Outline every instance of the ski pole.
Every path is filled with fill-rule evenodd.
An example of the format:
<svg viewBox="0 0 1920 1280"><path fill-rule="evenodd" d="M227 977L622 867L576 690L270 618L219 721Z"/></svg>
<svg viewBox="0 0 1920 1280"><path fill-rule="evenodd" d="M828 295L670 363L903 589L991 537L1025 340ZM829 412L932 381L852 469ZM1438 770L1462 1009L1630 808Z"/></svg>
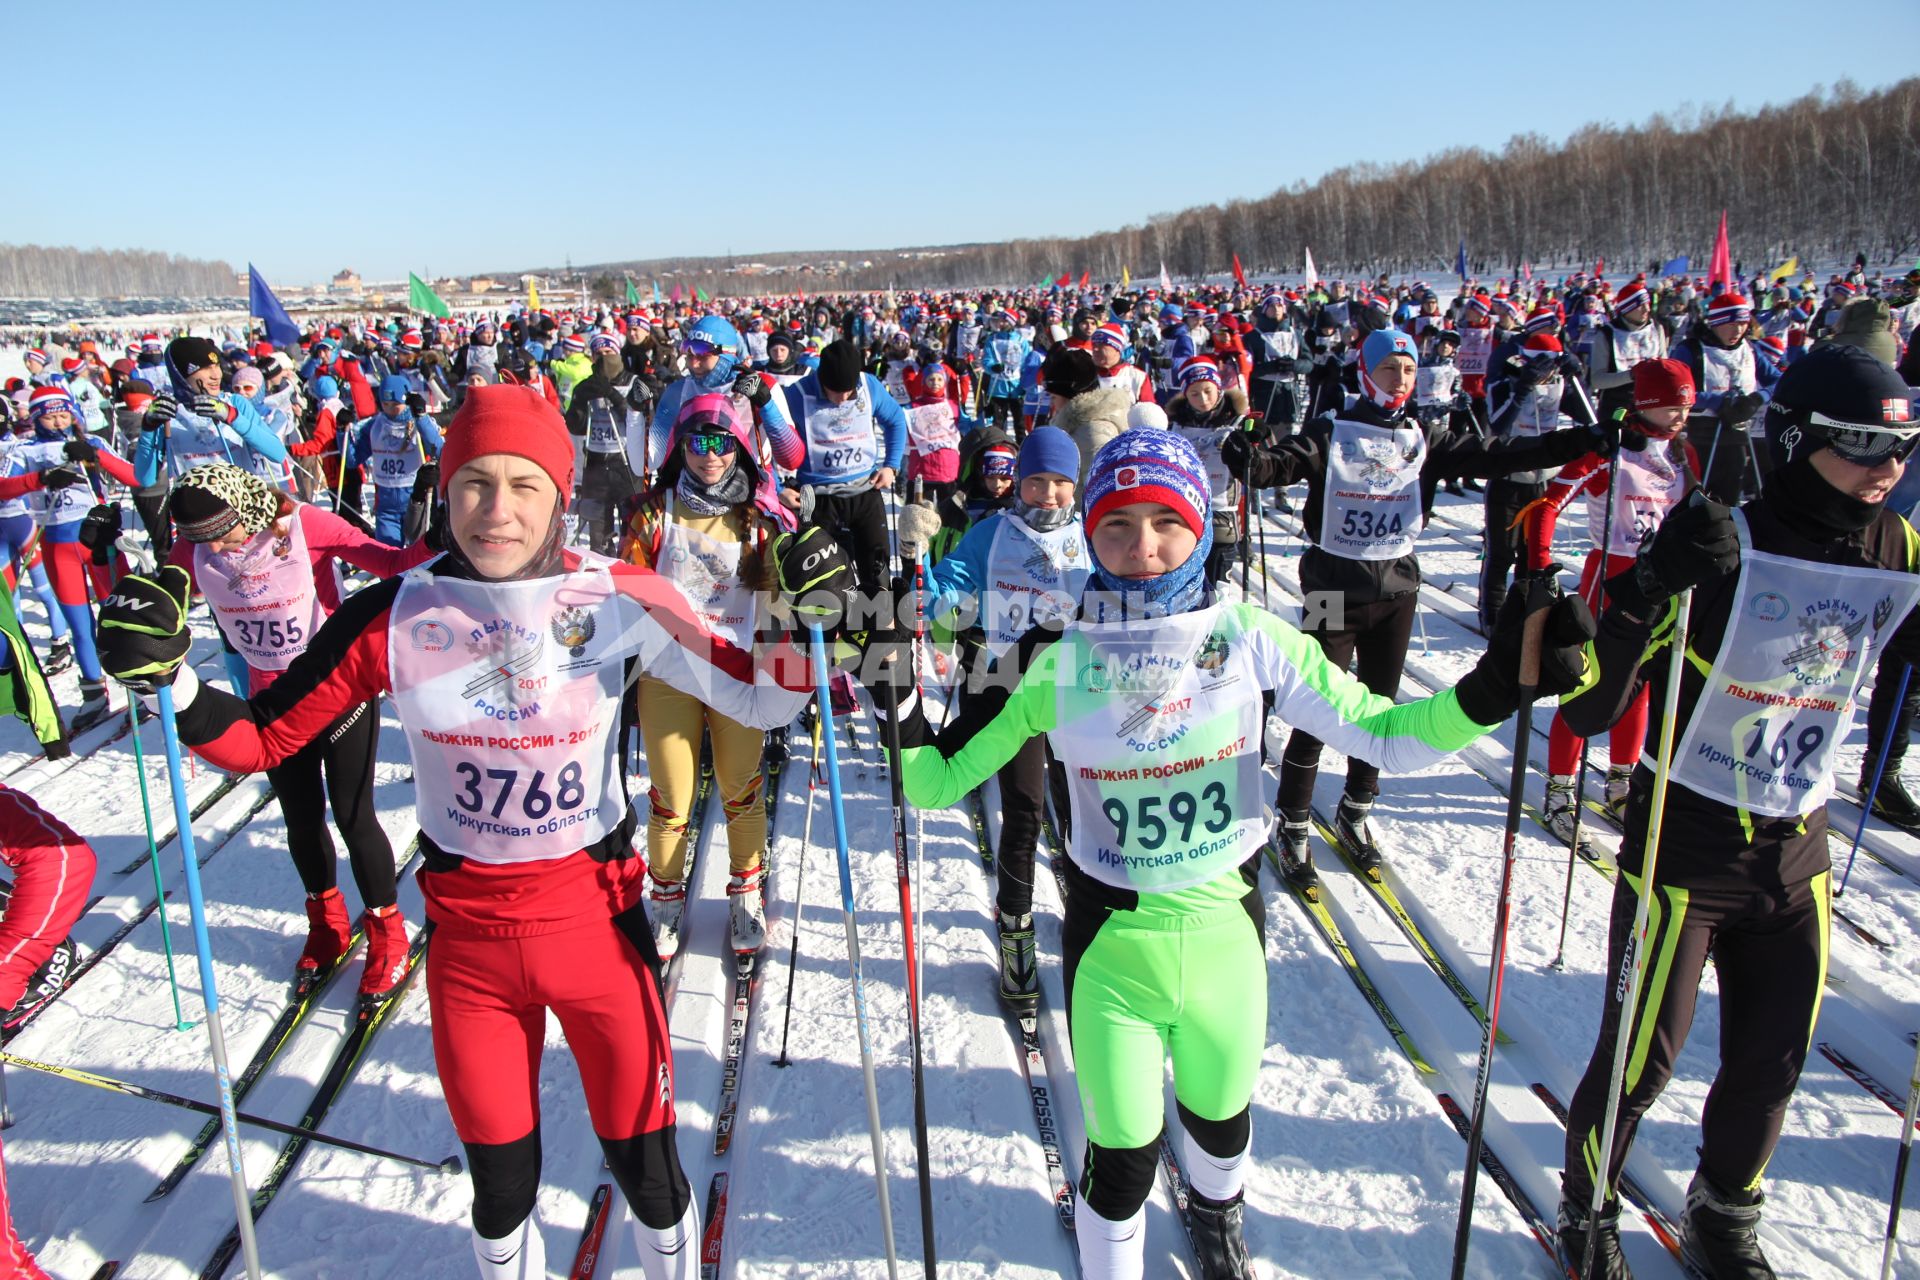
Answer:
<svg viewBox="0 0 1920 1280"><path fill-rule="evenodd" d="M250 1280L261 1280L262 1274L250 1201L240 1149L235 1105L218 1001L217 982L207 925L188 795L182 774L181 752L176 723L172 689L169 683L158 690L159 714L176 819L177 835L181 848L209 1039L218 1087L219 1106L229 1162L231 1185L243 1257Z"/></svg>
<svg viewBox="0 0 1920 1280"><path fill-rule="evenodd" d="M1915 1064L1904 1114L1900 1149L1896 1162L1889 1216L1879 1280L1891 1280L1895 1252L1898 1224L1903 1198L1904 1184L1910 1160L1917 1111L1920 1111L1920 1048L1917 1047Z"/></svg>
<svg viewBox="0 0 1920 1280"><path fill-rule="evenodd" d="M886 709L886 752L890 789L895 866L898 880L904 941L914 1099L914 1128L925 1276L937 1276L921 1024L920 969L917 923L912 889L898 719L894 708ZM902 583L897 524L897 498L890 490L886 507L891 562L895 573L894 584ZM899 602L896 592L888 591L888 628L898 628ZM910 650L909 662L917 655Z"/></svg>
<svg viewBox="0 0 1920 1280"><path fill-rule="evenodd" d="M810 847L816 796L820 773L821 725L817 715L813 727L806 810L803 826L803 839L796 874L793 932L790 944L789 969L783 1024L781 1052L774 1065L781 1068L791 1065L787 1055L797 959L797 949L804 905L804 877L807 853Z"/></svg>
<svg viewBox="0 0 1920 1280"><path fill-rule="evenodd" d="M208 1115L222 1115L221 1109L209 1103L73 1067L49 1063L10 1053L0 1053L0 1063L18 1066L78 1083ZM438 1161L411 1156L325 1134L312 1129L245 1113L234 1113L239 1122L306 1140L408 1165L452 1173L463 1173L464 1165L457 1154Z"/></svg>
<svg viewBox="0 0 1920 1280"><path fill-rule="evenodd" d="M4 1074L4 1070L0 1068L0 1130L8 1129L14 1126L15 1121L7 1095Z"/></svg>
<svg viewBox="0 0 1920 1280"><path fill-rule="evenodd" d="M1533 704L1537 698L1542 646L1548 610L1553 606L1551 581L1536 576L1529 580L1527 609L1522 639L1518 692L1520 700L1502 850L1502 873L1496 908L1487 995L1484 1003L1487 1013L1480 1050L1468 1138L1468 1149L1452 1261L1451 1280L1462 1280L1467 1259L1474 1195L1482 1147L1493 1056L1501 1008L1512 882L1527 763L1526 742L1530 740Z"/></svg>
<svg viewBox="0 0 1920 1280"><path fill-rule="evenodd" d="M1877 756L1870 788L1862 798L1861 811L1840 885L1833 895L1836 900L1844 894L1856 856L1862 840L1866 821L1883 776L1891 751L1892 744L1899 727L1900 706L1904 702L1912 671L1911 665L1903 665L1898 691L1893 703L1888 726Z"/></svg>
<svg viewBox="0 0 1920 1280"><path fill-rule="evenodd" d="M1634 925L1627 957L1631 976L1619 1018L1610 1075L1609 1094L1599 1146L1600 1160L1599 1176L1595 1177L1589 1207L1589 1224L1598 1220L1612 1179L1612 1150L1621 1106L1629 1044L1633 1038L1633 1020L1644 987L1650 906L1655 890L1660 838L1663 824L1690 617L1692 589L1680 594L1672 636L1659 752ZM1579 1275L1591 1274L1598 1233L1589 1229Z"/></svg>
<svg viewBox="0 0 1920 1280"><path fill-rule="evenodd" d="M129 716L148 846L147 860L151 868L156 890L156 905L161 921L163 944L176 1018L175 1031L189 1030L193 1023L185 1019L181 1006L174 958L170 938L170 924L166 911L166 894L159 865L140 736L139 697L129 697Z"/></svg>
<svg viewBox="0 0 1920 1280"><path fill-rule="evenodd" d="M825 726L823 734L830 813L834 831L856 1021L875 1166L878 1200L889 1279L898 1280L898 1264L887 1178L876 1081L858 939L850 856L835 736L831 723L833 716L824 638L819 622L809 622L810 653L815 683L818 717Z"/></svg>

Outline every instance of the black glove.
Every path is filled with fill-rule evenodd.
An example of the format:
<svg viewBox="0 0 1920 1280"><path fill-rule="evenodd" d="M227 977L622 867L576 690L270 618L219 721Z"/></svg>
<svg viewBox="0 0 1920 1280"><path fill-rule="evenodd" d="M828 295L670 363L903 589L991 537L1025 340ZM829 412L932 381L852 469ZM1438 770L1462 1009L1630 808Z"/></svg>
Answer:
<svg viewBox="0 0 1920 1280"><path fill-rule="evenodd" d="M168 563L153 575L130 574L118 581L98 612L97 645L99 659L106 673L137 693L150 693L171 683L192 642L185 618L191 582L185 569Z"/></svg>
<svg viewBox="0 0 1920 1280"><path fill-rule="evenodd" d="M82 464L95 464L98 460L98 451L96 446L91 443L79 440L70 440L64 446L63 453L67 460Z"/></svg>
<svg viewBox="0 0 1920 1280"><path fill-rule="evenodd" d="M46 468L40 472L42 490L57 490L85 483L86 478L84 472L72 466L62 464Z"/></svg>
<svg viewBox="0 0 1920 1280"><path fill-rule="evenodd" d="M433 497L438 487L439 465L436 460L422 463L416 474L411 494L412 500L427 500Z"/></svg>
<svg viewBox="0 0 1920 1280"><path fill-rule="evenodd" d="M1234 478L1245 481L1250 467L1254 442L1251 433L1236 431L1225 436L1220 445L1220 453L1223 464Z"/></svg>
<svg viewBox="0 0 1920 1280"><path fill-rule="evenodd" d="M406 394L405 402L409 410L416 418L425 417L427 413L427 406L424 396L417 392Z"/></svg>
<svg viewBox="0 0 1920 1280"><path fill-rule="evenodd" d="M1730 425L1744 424L1751 421L1765 403L1765 398L1758 390L1728 397L1723 403L1722 414L1723 421Z"/></svg>
<svg viewBox="0 0 1920 1280"><path fill-rule="evenodd" d="M1512 380L1521 385L1530 388L1535 387L1554 371L1554 365L1546 362L1537 363L1520 356L1511 356L1507 362Z"/></svg>
<svg viewBox="0 0 1920 1280"><path fill-rule="evenodd" d="M770 548L776 564L780 593L802 623L831 627L847 617L858 579L847 552L826 528L809 524L796 531L777 534Z"/></svg>
<svg viewBox="0 0 1920 1280"><path fill-rule="evenodd" d="M771 390L766 381L761 375L751 369L743 369L732 386L733 393L746 399L756 410L762 407L770 400Z"/></svg>
<svg viewBox="0 0 1920 1280"><path fill-rule="evenodd" d="M1561 354L1557 363L1562 373L1569 378L1580 379L1585 377L1587 371L1585 362L1576 353L1569 351Z"/></svg>
<svg viewBox="0 0 1920 1280"><path fill-rule="evenodd" d="M642 411L652 398L652 392L643 378L636 376L630 386L626 394L626 401L630 408L636 411Z"/></svg>
<svg viewBox="0 0 1920 1280"><path fill-rule="evenodd" d="M1520 678L1525 626L1532 601L1543 594L1549 598L1540 605L1546 612L1541 641L1537 697L1556 697L1576 690L1586 672L1586 646L1595 634L1594 618L1582 597L1564 595L1548 576L1530 577L1508 594L1498 614L1486 653L1455 689L1461 709L1479 725L1499 724L1521 706Z"/></svg>
<svg viewBox="0 0 1920 1280"><path fill-rule="evenodd" d="M178 410L178 405L172 396L163 393L154 397L143 411L140 422L142 432L148 432L162 430L172 421Z"/></svg>
<svg viewBox="0 0 1920 1280"><path fill-rule="evenodd" d="M209 393L194 396L191 406L192 412L222 425L231 424L237 416L237 410L219 395Z"/></svg>
<svg viewBox="0 0 1920 1280"><path fill-rule="evenodd" d="M1688 502L1669 513L1651 540L1643 545L1633 567L1606 581L1607 598L1634 617L1649 622L1666 601L1682 592L1733 572L1740 563L1739 541L1729 507L1695 492Z"/></svg>
<svg viewBox="0 0 1920 1280"><path fill-rule="evenodd" d="M90 551L92 564L104 566L109 563L116 548L117 541L122 531L122 509L117 503L101 503L94 506L83 519L78 534L79 543Z"/></svg>

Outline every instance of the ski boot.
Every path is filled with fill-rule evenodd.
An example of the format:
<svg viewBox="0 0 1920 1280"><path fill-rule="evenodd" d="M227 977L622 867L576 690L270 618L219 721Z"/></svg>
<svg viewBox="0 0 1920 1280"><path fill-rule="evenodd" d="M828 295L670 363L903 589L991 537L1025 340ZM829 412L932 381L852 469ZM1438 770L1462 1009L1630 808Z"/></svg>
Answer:
<svg viewBox="0 0 1920 1280"><path fill-rule="evenodd" d="M784 765L790 757L791 751L788 739L789 731L786 726L766 732L762 753L763 765L770 773Z"/></svg>
<svg viewBox="0 0 1920 1280"><path fill-rule="evenodd" d="M730 912L732 946L736 956L750 956L758 952L765 940L764 865L764 859L749 870L731 873L727 889Z"/></svg>
<svg viewBox="0 0 1920 1280"><path fill-rule="evenodd" d="M70 726L70 732L76 735L102 723L112 714L104 681L93 681L83 678L79 682L82 700Z"/></svg>
<svg viewBox="0 0 1920 1280"><path fill-rule="evenodd" d="M1592 862L1594 855L1584 833L1579 831L1580 821L1577 813L1576 780L1575 775L1551 775L1547 783L1542 816L1548 829L1559 839L1573 848L1583 857Z"/></svg>
<svg viewBox="0 0 1920 1280"><path fill-rule="evenodd" d="M1335 827L1349 857L1368 879L1378 883L1382 877L1382 858L1370 828L1369 816L1373 801L1372 796L1358 798L1344 794L1335 813Z"/></svg>
<svg viewBox="0 0 1920 1280"><path fill-rule="evenodd" d="M1279 824L1277 846L1282 874L1309 902L1318 902L1320 893L1320 883L1313 865L1310 847L1311 819L1307 813L1292 814L1283 810Z"/></svg>
<svg viewBox="0 0 1920 1280"><path fill-rule="evenodd" d="M1204 1280L1251 1280L1254 1274L1249 1253L1243 1237L1243 1216L1244 1194L1238 1194L1226 1201L1213 1201L1189 1189L1188 1218L1193 1230L1193 1243Z"/></svg>
<svg viewBox="0 0 1920 1280"><path fill-rule="evenodd" d="M1710 1180L1702 1171L1696 1170L1687 1192L1685 1218L1682 1227L1682 1249L1688 1262L1716 1280L1773 1280L1776 1274L1763 1254L1756 1234L1765 1198L1759 1191L1731 1196Z"/></svg>
<svg viewBox="0 0 1920 1280"><path fill-rule="evenodd" d="M1627 801L1633 769L1633 765L1610 765L1604 782L1604 804L1617 823L1624 824Z"/></svg>
<svg viewBox="0 0 1920 1280"><path fill-rule="evenodd" d="M42 665L42 673L49 677L62 673L74 665L74 656L70 641L65 639L56 639L51 642L47 656Z"/></svg>
<svg viewBox="0 0 1920 1280"><path fill-rule="evenodd" d="M1889 761L1886 765L1877 789L1872 792L1871 813L1906 831L1920 830L1920 807L1906 790L1894 762ZM1867 795L1870 778L1863 778L1859 790L1863 796Z"/></svg>
<svg viewBox="0 0 1920 1280"><path fill-rule="evenodd" d="M397 905L381 908L370 908L362 915L367 934L367 953L359 990L360 1007L363 1017L391 998L400 982L407 974L409 942L404 919Z"/></svg>
<svg viewBox="0 0 1920 1280"><path fill-rule="evenodd" d="M305 909L309 924L309 936L297 964L294 982L296 998L305 995L321 982L345 953L350 943L351 928L340 889L335 887L305 897Z"/></svg>
<svg viewBox="0 0 1920 1280"><path fill-rule="evenodd" d="M686 901L686 885L684 881L671 881L654 877L649 892L648 912L652 925L656 951L663 967L677 954Z"/></svg>
<svg viewBox="0 0 1920 1280"><path fill-rule="evenodd" d="M1027 1012L1035 1006L1039 995L1034 924L1031 913L1014 916L998 911L997 922L999 941L999 992L1001 1000L1017 1012Z"/></svg>
<svg viewBox="0 0 1920 1280"><path fill-rule="evenodd" d="M698 776L701 782L710 784L713 777L713 765L712 742L710 737L703 737L700 752L698 766Z"/></svg>
<svg viewBox="0 0 1920 1280"><path fill-rule="evenodd" d="M1584 1259L1589 1230L1596 1233L1592 1271L1583 1280L1632 1280L1632 1274L1622 1251L1619 1233L1619 1208L1617 1200L1603 1208L1601 1216L1589 1226L1588 1205L1575 1203L1563 1194L1557 1213L1557 1234L1559 1258L1567 1274L1576 1274Z"/></svg>

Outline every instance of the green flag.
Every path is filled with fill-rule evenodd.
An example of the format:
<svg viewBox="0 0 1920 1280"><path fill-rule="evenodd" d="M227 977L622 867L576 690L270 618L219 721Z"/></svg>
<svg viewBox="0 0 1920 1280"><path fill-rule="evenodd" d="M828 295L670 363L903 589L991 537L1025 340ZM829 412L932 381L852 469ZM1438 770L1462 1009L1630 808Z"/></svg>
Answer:
<svg viewBox="0 0 1920 1280"><path fill-rule="evenodd" d="M696 296L698 300L703 303L710 301L710 295L702 288L696 288Z"/></svg>
<svg viewBox="0 0 1920 1280"><path fill-rule="evenodd" d="M451 310L426 282L410 271L409 276L409 309L442 318L450 317Z"/></svg>
<svg viewBox="0 0 1920 1280"><path fill-rule="evenodd" d="M629 276L626 281L626 301L629 306L638 306L640 302L640 297L633 281Z"/></svg>

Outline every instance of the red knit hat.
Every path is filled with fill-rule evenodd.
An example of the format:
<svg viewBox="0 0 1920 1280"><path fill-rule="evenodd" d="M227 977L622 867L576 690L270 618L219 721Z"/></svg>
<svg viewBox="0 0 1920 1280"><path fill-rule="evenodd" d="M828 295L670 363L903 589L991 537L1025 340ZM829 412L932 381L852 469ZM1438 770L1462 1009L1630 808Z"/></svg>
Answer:
<svg viewBox="0 0 1920 1280"><path fill-rule="evenodd" d="M1634 407L1638 409L1665 407L1689 407L1694 403L1695 389L1692 372L1684 362L1668 358L1641 360L1632 367Z"/></svg>
<svg viewBox="0 0 1920 1280"><path fill-rule="evenodd" d="M564 509L573 489L574 446L560 413L534 388L520 385L478 385L468 388L464 401L447 425L445 444L440 457L440 488L444 494L451 478L465 463L489 454L509 454L525 458L539 465L555 483Z"/></svg>

